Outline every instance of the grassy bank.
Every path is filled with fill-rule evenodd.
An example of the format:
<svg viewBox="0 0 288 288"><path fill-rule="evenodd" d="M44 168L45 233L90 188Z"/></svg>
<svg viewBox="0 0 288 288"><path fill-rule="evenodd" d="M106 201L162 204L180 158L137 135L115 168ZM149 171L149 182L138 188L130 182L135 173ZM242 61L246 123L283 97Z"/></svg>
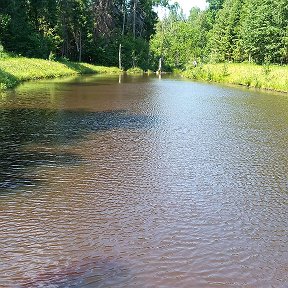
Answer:
<svg viewBox="0 0 288 288"><path fill-rule="evenodd" d="M283 92L288 92L288 66L264 65L262 66L254 64L244 63L223 63L221 64L211 64L199 65L198 67L187 69L183 74L186 78L208 81L222 83L227 83L245 86L278 91Z"/></svg>
<svg viewBox="0 0 288 288"><path fill-rule="evenodd" d="M140 75L144 73L144 72L141 68L137 67L133 67L135 68L131 68L126 71L127 74L130 75L128 74L133 75L137 74Z"/></svg>
<svg viewBox="0 0 288 288"><path fill-rule="evenodd" d="M9 88L13 88L23 81L47 78L53 78L63 76L75 75L80 74L93 74L100 73L117 74L121 72L121 70L115 67L107 67L97 66L85 63L77 63L65 61L66 62L47 61L49 60L27 58L21 57L14 58L6 57L2 57L0 60L0 90L4 90Z"/></svg>

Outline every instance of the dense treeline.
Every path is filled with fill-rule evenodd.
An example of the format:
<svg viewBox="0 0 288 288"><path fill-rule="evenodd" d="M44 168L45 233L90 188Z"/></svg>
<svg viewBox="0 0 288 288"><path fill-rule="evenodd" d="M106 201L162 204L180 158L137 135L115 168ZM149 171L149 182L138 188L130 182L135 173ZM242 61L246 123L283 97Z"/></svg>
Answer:
<svg viewBox="0 0 288 288"><path fill-rule="evenodd" d="M165 4L164 0L0 0L0 42L6 51L29 57L47 58L62 57L72 60L83 61L106 65L118 65L119 49L121 43L121 61L124 68L138 65L146 69L149 62L149 40L154 31L154 27L157 20L157 14L152 10L155 5Z"/></svg>
<svg viewBox="0 0 288 288"><path fill-rule="evenodd" d="M167 68L184 68L192 64L195 60L203 62L253 62L259 64L271 63L284 64L288 64L288 7L287 0L207 0L209 7L205 12L198 9L192 9L189 18L185 19L178 10L170 11L170 15L157 24L156 33L151 40L151 50L158 57L162 57Z"/></svg>
<svg viewBox="0 0 288 288"><path fill-rule="evenodd" d="M120 66L125 69L139 65L142 69L157 69L159 59L163 60L164 69L186 68L196 62L242 62L288 64L288 7L287 0L207 0L208 7L204 12L196 8L192 9L188 18L184 17L178 5L169 6L169 15L160 21L153 9L156 5L168 6L168 0L0 0L0 44L6 51L29 57L48 58L65 58L75 61L82 61L109 66L118 66L120 57Z"/></svg>

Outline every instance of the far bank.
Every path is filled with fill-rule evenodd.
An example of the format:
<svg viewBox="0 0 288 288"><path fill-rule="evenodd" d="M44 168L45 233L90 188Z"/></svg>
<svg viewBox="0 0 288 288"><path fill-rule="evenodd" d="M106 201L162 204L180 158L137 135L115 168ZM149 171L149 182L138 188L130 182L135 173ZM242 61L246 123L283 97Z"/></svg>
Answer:
<svg viewBox="0 0 288 288"><path fill-rule="evenodd" d="M247 63L221 63L217 64L208 64L200 65L196 67L192 67L183 72L183 76L191 79L231 84L241 85L249 87L253 87L268 90L272 90L287 93L288 91L288 66L266 65L259 65Z"/></svg>

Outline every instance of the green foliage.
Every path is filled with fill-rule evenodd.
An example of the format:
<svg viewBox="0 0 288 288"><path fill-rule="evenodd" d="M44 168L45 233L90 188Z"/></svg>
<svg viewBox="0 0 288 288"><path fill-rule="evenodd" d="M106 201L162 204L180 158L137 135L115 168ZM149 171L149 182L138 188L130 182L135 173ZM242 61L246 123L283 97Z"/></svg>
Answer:
<svg viewBox="0 0 288 288"><path fill-rule="evenodd" d="M7 89L12 88L19 84L21 82L15 76L0 69L0 91L3 90Z"/></svg>
<svg viewBox="0 0 288 288"><path fill-rule="evenodd" d="M129 74L143 74L144 72L141 68L137 67L133 67L135 68L130 68L126 71L128 75Z"/></svg>
<svg viewBox="0 0 288 288"><path fill-rule="evenodd" d="M152 38L150 44L154 59L154 69L157 68L157 62L160 57L164 60L164 68L167 69L181 68L189 66L193 59L197 59L197 61L214 63L223 62L240 62L247 61L266 65L269 57L269 63L288 64L288 9L287 0L208 0L209 7L206 11L202 12L195 8L191 10L189 18L185 19L175 12L171 13L167 18L157 24L156 29L156 33Z"/></svg>
<svg viewBox="0 0 288 288"><path fill-rule="evenodd" d="M257 63L264 63L268 55L271 59L271 62L276 63L280 63L283 56L280 52L285 50L285 29L287 32L287 2L285 5L283 1L276 1L266 0L264 1L254 0L250 2L248 1L243 4L243 18L241 23L239 36L242 40L242 47L246 60L248 57L250 61L254 61Z"/></svg>
<svg viewBox="0 0 288 288"><path fill-rule="evenodd" d="M8 53L4 51L0 51L0 60L3 59L5 59L10 58L14 56L12 53Z"/></svg>
<svg viewBox="0 0 288 288"><path fill-rule="evenodd" d="M65 58L71 61L85 62L108 66L119 66L119 48L121 43L121 66L125 69L132 67L139 67L144 70L150 69L157 70L160 58L163 69L167 71L178 69L183 70L195 60L199 63L238 62L246 61L266 65L263 69L267 72L267 58L269 63L288 64L288 9L287 0L206 0L210 7L204 12L196 8L192 9L187 20L182 14L178 3L170 5L168 0L107 0L103 1L85 0L0 0L0 47L4 47L6 51L15 55L36 58L48 59L52 61ZM153 9L158 4L169 8L170 12L167 18L157 22L157 16ZM0 58L7 58L6 53L0 51Z"/></svg>
<svg viewBox="0 0 288 288"><path fill-rule="evenodd" d="M49 61L55 61L56 59L56 55L51 51L48 58Z"/></svg>
<svg viewBox="0 0 288 288"><path fill-rule="evenodd" d="M209 10L213 11L217 11L216 12L222 8L224 0L206 0L207 3L209 3Z"/></svg>
<svg viewBox="0 0 288 288"><path fill-rule="evenodd" d="M207 46L210 53L210 60L213 62L222 62L226 60L230 61L234 59L238 44L237 29L240 19L240 13L242 5L242 0L226 0L223 4L223 8L217 13L215 23L212 29L209 33L209 38Z"/></svg>
<svg viewBox="0 0 288 288"><path fill-rule="evenodd" d="M0 4L0 43L4 45L5 50L23 56L54 60L64 57L72 61L82 61L104 65L118 66L118 44L123 43L123 66L128 68L137 65L144 69L148 68L149 56L149 40L154 31L154 26L157 20L157 16L153 9L153 5L169 5L166 0L109 0L105 1L85 0L2 0Z"/></svg>
<svg viewBox="0 0 288 288"><path fill-rule="evenodd" d="M207 48L210 61L215 62L231 61L236 62L247 61L262 64L266 61L265 59L269 56L272 63L287 63L288 49L287 37L288 29L288 6L286 0L225 0L221 9L216 14L214 23L208 35L208 44Z"/></svg>
<svg viewBox="0 0 288 288"><path fill-rule="evenodd" d="M169 13L171 14L156 25L156 34L152 36L150 43L150 49L153 54L154 70L157 70L159 58L163 59L164 70L179 69L183 69L187 63L192 62L197 59L201 59L204 57L204 53L206 42L206 19L203 12L198 9L192 9L191 14L188 20L184 19L181 14Z"/></svg>

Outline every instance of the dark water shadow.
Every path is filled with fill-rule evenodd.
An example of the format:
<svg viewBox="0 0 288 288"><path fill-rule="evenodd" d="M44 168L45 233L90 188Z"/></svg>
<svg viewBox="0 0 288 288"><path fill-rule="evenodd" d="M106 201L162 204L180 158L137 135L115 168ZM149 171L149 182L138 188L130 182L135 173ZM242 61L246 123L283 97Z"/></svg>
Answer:
<svg viewBox="0 0 288 288"><path fill-rule="evenodd" d="M106 287L111 287L110 285L122 283L125 287L124 283L129 281L129 270L126 263L125 265L123 262L113 258L89 257L89 259L85 259L75 263L73 263L68 267L49 272L40 273L33 279L28 280L20 287L25 288L51 287L60 288L77 288L81 287L85 288Z"/></svg>
<svg viewBox="0 0 288 288"><path fill-rule="evenodd" d="M143 115L133 115L122 110L98 112L59 110L16 108L0 109L0 192L15 189L20 186L26 186L37 185L38 182L27 176L28 169L41 166L74 165L81 163L82 159L77 155L70 154L65 152L56 152L52 149L47 149L36 151L24 149L26 146L56 147L58 151L64 146L73 145L83 140L88 134L103 131L122 129L148 129L155 124L155 118Z"/></svg>

